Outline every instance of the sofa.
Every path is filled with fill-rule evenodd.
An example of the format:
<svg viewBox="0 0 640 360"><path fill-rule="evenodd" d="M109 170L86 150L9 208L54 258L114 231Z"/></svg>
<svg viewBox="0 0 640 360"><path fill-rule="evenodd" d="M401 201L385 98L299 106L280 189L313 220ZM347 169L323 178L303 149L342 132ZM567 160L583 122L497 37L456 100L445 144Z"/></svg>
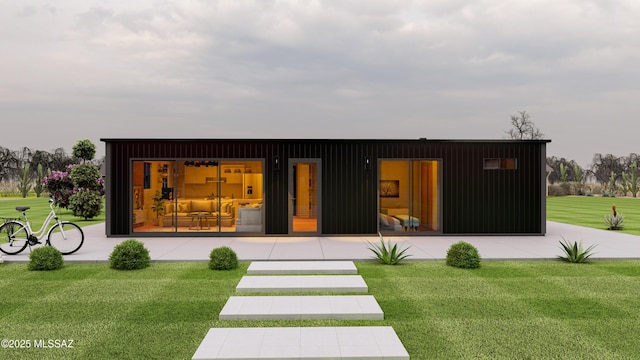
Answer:
<svg viewBox="0 0 640 360"><path fill-rule="evenodd" d="M262 204L253 203L255 204L248 204L242 207L238 208L238 216L236 222L236 232L262 232L262 224L263 220L262 211Z"/></svg>
<svg viewBox="0 0 640 360"><path fill-rule="evenodd" d="M194 227L195 215L206 215L205 223L211 226L218 225L218 218L221 226L232 226L235 222L236 207L233 199L222 199L219 204L219 199L178 199L180 200L166 202L164 206L164 213L162 225L165 227L177 226L182 227Z"/></svg>

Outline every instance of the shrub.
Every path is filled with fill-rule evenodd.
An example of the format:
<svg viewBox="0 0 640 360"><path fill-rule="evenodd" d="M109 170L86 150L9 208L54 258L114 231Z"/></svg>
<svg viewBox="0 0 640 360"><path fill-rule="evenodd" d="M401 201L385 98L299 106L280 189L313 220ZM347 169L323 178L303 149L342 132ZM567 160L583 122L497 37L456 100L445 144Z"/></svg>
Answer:
<svg viewBox="0 0 640 360"><path fill-rule="evenodd" d="M464 241L460 241L452 245L449 249L446 256L446 264L453 267L462 268L476 268L480 267L481 258L479 253L477 249L472 245Z"/></svg>
<svg viewBox="0 0 640 360"><path fill-rule="evenodd" d="M587 262L588 258L593 255L591 252L596 245L592 245L586 249L583 249L583 246L581 242L579 243L575 242L571 244L563 238L563 241L560 242L562 248L564 252L565 256L558 256L559 259L569 262L574 263L582 263Z"/></svg>
<svg viewBox="0 0 640 360"><path fill-rule="evenodd" d="M103 204L101 195L97 191L88 189L81 189L74 192L69 198L69 203L68 208L72 211L74 216L83 218L86 220L96 217L100 214Z"/></svg>
<svg viewBox="0 0 640 360"><path fill-rule="evenodd" d="M99 170L97 166L90 164L83 164L72 167L70 171L69 176L72 180L73 184L75 188L86 188L95 190L103 192L103 180Z"/></svg>
<svg viewBox="0 0 640 360"><path fill-rule="evenodd" d="M614 204L612 207L612 214L608 214L604 216L604 221L608 226L607 230L620 230L625 226L622 224L624 221L624 216L621 216L623 215L617 213L616 207Z"/></svg>
<svg viewBox="0 0 640 360"><path fill-rule="evenodd" d="M550 185L548 191L549 189L549 196L567 196L568 194L564 187L558 184L553 184L555 185Z"/></svg>
<svg viewBox="0 0 640 360"><path fill-rule="evenodd" d="M46 176L43 181L46 190L55 201L57 206L61 208L67 208L69 203L69 197L71 196L74 185L69 173L75 165L70 165L66 167L66 171L53 171Z"/></svg>
<svg viewBox="0 0 640 360"><path fill-rule="evenodd" d="M119 270L133 270L147 268L150 264L150 257L148 249L144 247L143 243L135 239L128 239L115 246L109 257L110 267Z"/></svg>
<svg viewBox="0 0 640 360"><path fill-rule="evenodd" d="M385 244L383 237L379 232L380 245L376 245L369 242L370 247L369 245L368 249L372 251L375 255L374 259L378 259L381 263L389 265L394 265L398 264L403 260L411 255L405 253L410 247L400 250L398 248L398 244L391 245L390 240Z"/></svg>
<svg viewBox="0 0 640 360"><path fill-rule="evenodd" d="M41 246L43 247L38 247L32 250L29 257L28 269L34 271L57 270L63 268L64 262L61 252L55 248L51 246Z"/></svg>
<svg viewBox="0 0 640 360"><path fill-rule="evenodd" d="M225 246L221 247L215 248L210 252L210 257L209 268L213 270L229 270L234 269L238 267L238 260L237 255L230 247Z"/></svg>

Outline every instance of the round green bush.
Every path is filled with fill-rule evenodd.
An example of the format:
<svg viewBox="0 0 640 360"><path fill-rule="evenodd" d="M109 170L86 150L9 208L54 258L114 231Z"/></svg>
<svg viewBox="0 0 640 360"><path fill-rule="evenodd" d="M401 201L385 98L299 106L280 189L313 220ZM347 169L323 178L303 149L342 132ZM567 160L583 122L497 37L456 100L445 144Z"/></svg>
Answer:
<svg viewBox="0 0 640 360"><path fill-rule="evenodd" d="M216 248L211 251L210 256L209 268L213 270L227 270L234 269L238 267L238 261L237 254L230 248L226 246Z"/></svg>
<svg viewBox="0 0 640 360"><path fill-rule="evenodd" d="M36 271L57 270L63 268L64 262L61 252L55 248L51 246L41 246L43 247L38 247L32 250L29 257L28 269Z"/></svg>
<svg viewBox="0 0 640 360"><path fill-rule="evenodd" d="M128 239L115 246L109 257L110 267L119 270L134 270L146 268L150 265L150 257L148 249L144 247L143 243L135 239Z"/></svg>
<svg viewBox="0 0 640 360"><path fill-rule="evenodd" d="M446 264L453 267L462 268L476 268L480 267L480 263L481 259L480 255L477 249L472 245L466 242L462 241L452 244L447 253L446 260Z"/></svg>

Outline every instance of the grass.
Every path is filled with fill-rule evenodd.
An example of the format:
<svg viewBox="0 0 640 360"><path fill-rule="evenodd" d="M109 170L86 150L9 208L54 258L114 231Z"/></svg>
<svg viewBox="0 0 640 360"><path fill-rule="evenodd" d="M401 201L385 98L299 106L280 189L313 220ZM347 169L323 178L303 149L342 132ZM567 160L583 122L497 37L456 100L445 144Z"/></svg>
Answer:
<svg viewBox="0 0 640 360"><path fill-rule="evenodd" d="M486 262L480 269L466 270L449 267L438 262L412 262L392 267L370 262L357 263L358 268L385 313L384 321L218 321L217 316L249 265L242 263L238 269L227 271L211 271L205 263L155 263L147 269L135 271L118 271L101 264L67 264L62 270L47 272L29 272L24 264L0 264L0 319L0 339L74 339L74 349L0 349L0 358L23 359L81 359L140 358L185 359L191 357L210 327L296 326L351 326L372 325L393 326L413 359L501 359L524 358L547 359L555 358L614 359L635 358L640 352L637 336L640 332L640 261L604 261L578 265L554 261L524 262Z"/></svg>
<svg viewBox="0 0 640 360"><path fill-rule="evenodd" d="M28 206L32 208L26 212L33 230L38 230L47 216L50 210L47 196L42 198L6 198L0 199L0 218L17 218L21 216L21 213L15 210L15 206ZM79 217L74 217L72 211L67 209L55 208L57 214L61 220L73 222L82 227L105 222L104 206L100 216L89 220Z"/></svg>
<svg viewBox="0 0 640 360"><path fill-rule="evenodd" d="M625 217L624 228L621 232L636 235L640 235L640 198L622 198L600 197L570 197L555 197L547 198L547 220L576 225L599 229L607 229L607 225L604 221L604 215L612 213L612 205L616 205L618 213Z"/></svg>

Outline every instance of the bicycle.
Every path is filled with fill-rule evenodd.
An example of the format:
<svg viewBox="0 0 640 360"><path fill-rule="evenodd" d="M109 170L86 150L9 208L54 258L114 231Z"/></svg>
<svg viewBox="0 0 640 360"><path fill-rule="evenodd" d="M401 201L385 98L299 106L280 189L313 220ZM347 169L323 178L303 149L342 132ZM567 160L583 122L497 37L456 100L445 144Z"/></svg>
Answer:
<svg viewBox="0 0 640 360"><path fill-rule="evenodd" d="M55 201L50 198L49 205L51 210L40 229L34 233L25 212L31 208L27 206L17 206L15 210L22 212L23 222L18 219L5 219L4 224L0 225L0 251L6 254L11 255L17 254L24 250L27 246L31 247L43 243L39 240L43 240L46 233L46 240L45 245L53 246L57 249L64 255L74 254L82 245L84 241L84 233L78 225L68 221L61 221L56 214L54 209ZM54 224L50 226L52 220L56 220Z"/></svg>

